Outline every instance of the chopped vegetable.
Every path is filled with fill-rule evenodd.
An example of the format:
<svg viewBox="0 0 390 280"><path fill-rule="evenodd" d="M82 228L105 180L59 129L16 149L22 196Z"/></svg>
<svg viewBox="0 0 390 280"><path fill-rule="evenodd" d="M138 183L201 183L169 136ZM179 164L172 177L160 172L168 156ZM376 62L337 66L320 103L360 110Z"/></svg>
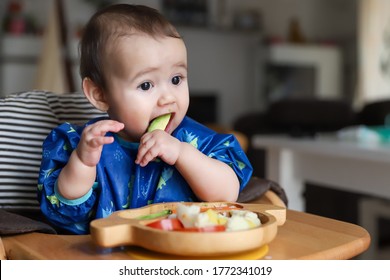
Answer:
<svg viewBox="0 0 390 280"><path fill-rule="evenodd" d="M196 205L193 205L187 206L181 203L177 205L176 210L176 214L178 219L183 223L184 227L188 228L191 227L195 227L195 220L198 215L200 212L200 207Z"/></svg>
<svg viewBox="0 0 390 280"><path fill-rule="evenodd" d="M200 212L205 212L211 209L212 210L219 211L217 212L224 211L238 210L242 208L240 208L235 205L223 205L219 206L200 206ZM176 213L177 211L176 209L172 209L172 213Z"/></svg>
<svg viewBox="0 0 390 280"><path fill-rule="evenodd" d="M169 213L168 210L153 214L144 216L141 218L146 219L157 218L161 216L169 215L168 219L163 219L146 225L159 229L190 232L208 232L231 231L245 230L257 227L261 225L261 221L256 213L249 211L240 209L234 206L230 206L210 207L206 210L206 208L195 204L187 205L179 203L176 208L176 211L174 210ZM221 211L220 209L225 209L229 207L228 210ZM172 212L176 212L173 215Z"/></svg>
<svg viewBox="0 0 390 280"><path fill-rule="evenodd" d="M150 214L138 217L137 218L137 219L142 220L154 219L157 218L165 216L172 214L172 211L168 209L166 210L164 210L160 212Z"/></svg>
<svg viewBox="0 0 390 280"><path fill-rule="evenodd" d="M182 224L178 219L170 218L166 218L168 219L163 219L147 224L147 226L158 229L167 230L180 230L184 229L183 225Z"/></svg>
<svg viewBox="0 0 390 280"><path fill-rule="evenodd" d="M208 226L204 227L193 227L185 228L179 219L173 218L166 218L168 219L163 219L147 224L147 226L157 229L165 230L170 231L194 232L217 232L226 231L225 226L221 225Z"/></svg>
<svg viewBox="0 0 390 280"><path fill-rule="evenodd" d="M217 225L225 225L227 222L227 217L209 208L206 212L202 212L198 214L194 223L196 227L203 227Z"/></svg>
<svg viewBox="0 0 390 280"><path fill-rule="evenodd" d="M245 230L260 226L262 224L261 223L257 215L253 212L242 210L236 210L231 212L231 216L230 219L228 219L226 227L227 227L227 230Z"/></svg>

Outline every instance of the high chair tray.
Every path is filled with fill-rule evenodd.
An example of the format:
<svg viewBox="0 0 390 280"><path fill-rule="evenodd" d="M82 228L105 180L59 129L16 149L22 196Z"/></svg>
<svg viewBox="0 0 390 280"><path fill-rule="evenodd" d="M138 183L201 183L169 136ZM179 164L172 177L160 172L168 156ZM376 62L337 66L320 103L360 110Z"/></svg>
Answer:
<svg viewBox="0 0 390 280"><path fill-rule="evenodd" d="M265 204L251 204L220 202L212 203L181 203L187 205L199 205L200 207L211 208L221 212L228 207L255 212L258 216L261 222L261 226L250 229L238 231L206 232L170 231L153 228L146 225L162 218L167 218L168 214L154 219L143 219L141 218L149 215L163 212L165 210L175 211L178 203L166 203L154 204L135 209L125 210L115 212L108 217L92 221L90 227L92 240L98 245L104 247L113 247L129 245L139 246L146 249L162 253L184 256L216 256L241 252L258 248L272 241L277 234L278 226L283 225L286 219L286 209L281 207Z"/></svg>

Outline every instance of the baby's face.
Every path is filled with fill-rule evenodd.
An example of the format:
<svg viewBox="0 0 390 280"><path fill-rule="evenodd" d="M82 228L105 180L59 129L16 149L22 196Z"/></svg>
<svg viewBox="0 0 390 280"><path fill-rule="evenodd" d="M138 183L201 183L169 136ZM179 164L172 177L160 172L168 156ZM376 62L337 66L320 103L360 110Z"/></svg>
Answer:
<svg viewBox="0 0 390 280"><path fill-rule="evenodd" d="M128 140L138 142L141 136L145 133L150 122L155 118L164 114L173 113L166 129L167 133L172 133L182 121L187 111L189 104L189 93L187 77L187 58L186 47L181 39L166 37L155 39L144 34L134 34L129 36L117 39L109 51L110 55L105 58L106 66L104 70L108 81L108 91L106 95L109 106L108 112L111 118L124 123L126 128L121 132L121 136Z"/></svg>

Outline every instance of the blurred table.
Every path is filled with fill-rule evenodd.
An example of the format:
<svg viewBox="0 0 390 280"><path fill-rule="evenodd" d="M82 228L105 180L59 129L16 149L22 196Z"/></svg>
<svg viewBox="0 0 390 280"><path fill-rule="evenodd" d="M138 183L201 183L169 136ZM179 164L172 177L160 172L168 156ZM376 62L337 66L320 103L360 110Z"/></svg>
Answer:
<svg viewBox="0 0 390 280"><path fill-rule="evenodd" d="M279 227L276 238L268 245L268 251L263 258L268 259L280 260L289 259L351 259L365 251L369 247L370 241L370 236L366 230L360 226L306 213L291 210L287 210L287 219L284 225ZM2 237L7 258L12 259L70 259L74 260L79 259L88 260L99 259L108 260L131 259L131 252L138 247L121 247L110 249L104 249L96 246L92 241L90 235L57 235L38 233L28 233L19 235Z"/></svg>
<svg viewBox="0 0 390 280"><path fill-rule="evenodd" d="M375 144L341 141L331 137L311 138L293 138L285 136L255 135L251 140L254 148L266 150L266 178L277 182L284 188L289 199L289 208L300 211L304 211L303 187L305 182L316 183L342 190L390 199L390 145L382 144Z"/></svg>

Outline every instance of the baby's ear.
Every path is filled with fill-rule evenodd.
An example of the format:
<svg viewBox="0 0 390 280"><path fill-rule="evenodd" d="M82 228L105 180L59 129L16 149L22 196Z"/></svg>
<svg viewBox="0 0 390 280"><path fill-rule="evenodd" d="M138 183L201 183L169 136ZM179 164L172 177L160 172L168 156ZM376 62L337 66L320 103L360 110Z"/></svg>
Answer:
<svg viewBox="0 0 390 280"><path fill-rule="evenodd" d="M108 112L109 106L106 100L103 90L99 87L89 78L84 78L82 84L83 90L85 95L91 104L97 108L98 109L104 112Z"/></svg>

